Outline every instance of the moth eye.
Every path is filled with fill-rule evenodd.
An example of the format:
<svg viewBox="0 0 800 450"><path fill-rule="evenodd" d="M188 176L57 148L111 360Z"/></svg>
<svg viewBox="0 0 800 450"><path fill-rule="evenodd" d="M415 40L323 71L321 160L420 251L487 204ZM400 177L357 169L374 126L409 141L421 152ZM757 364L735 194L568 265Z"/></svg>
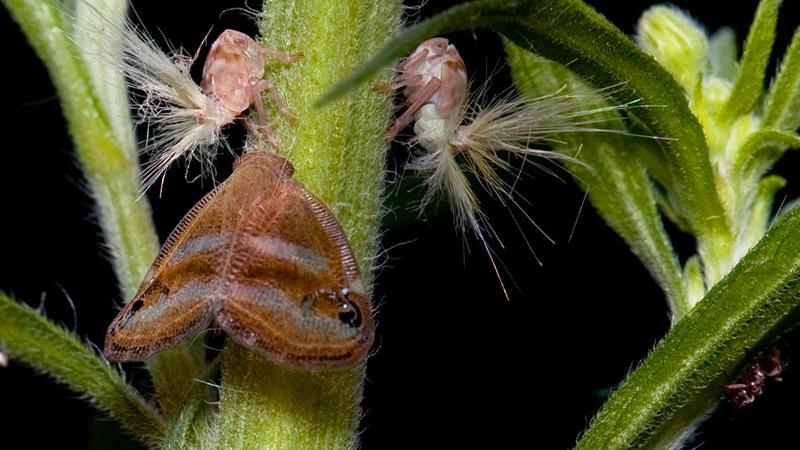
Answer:
<svg viewBox="0 0 800 450"><path fill-rule="evenodd" d="M144 304L142 300L139 299L139 300L134 301L134 302L131 306L130 314L132 314L138 311L143 305Z"/></svg>
<svg viewBox="0 0 800 450"><path fill-rule="evenodd" d="M123 319L119 323L117 327L121 329L126 327L130 320L137 311L140 310L144 303L141 299L137 299L131 304L131 308Z"/></svg>
<svg viewBox="0 0 800 450"><path fill-rule="evenodd" d="M443 51L447 49L448 45L447 43L443 41L438 41L440 42L437 42L436 46L438 50L442 50Z"/></svg>
<svg viewBox="0 0 800 450"><path fill-rule="evenodd" d="M338 315L339 320L343 323L351 327L356 328L362 324L362 317L360 309L350 300L348 291L343 290L341 294L341 310Z"/></svg>
<svg viewBox="0 0 800 450"><path fill-rule="evenodd" d="M247 47L247 42L245 39L241 38L237 38L235 39L234 40L234 44L238 47L243 49Z"/></svg>

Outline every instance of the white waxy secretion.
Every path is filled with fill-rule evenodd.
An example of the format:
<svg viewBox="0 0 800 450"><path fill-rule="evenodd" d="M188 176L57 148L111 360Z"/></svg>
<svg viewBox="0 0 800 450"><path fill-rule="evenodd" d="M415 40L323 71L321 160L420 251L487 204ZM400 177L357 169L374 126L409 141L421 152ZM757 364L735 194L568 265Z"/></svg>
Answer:
<svg viewBox="0 0 800 450"><path fill-rule="evenodd" d="M547 144L558 140L557 136L564 133L595 131L619 133L621 129L607 125L611 120L602 114L627 108L630 104L617 107L603 104L603 98L593 93L586 95L566 95L559 92L539 97L504 97L488 102L479 96L468 97L468 82L465 65L456 47L443 38L432 38L421 43L412 54L398 65L393 89L403 89L406 109L386 134L389 141L413 122L414 137L409 143L419 145L425 151L416 153L406 167L423 174L428 189L421 203L422 208L441 192L447 195L459 231L469 230L476 235L489 255L499 280L499 272L486 240L495 235L489 226L486 238L483 230L487 220L465 174L473 174L488 191L504 205L517 207L535 228L541 230L521 208L514 191L514 181L507 181L500 173L513 171L508 155L555 160L576 160L570 156L540 148ZM597 106L593 108L584 107L590 97ZM521 173L514 173L514 179Z"/></svg>

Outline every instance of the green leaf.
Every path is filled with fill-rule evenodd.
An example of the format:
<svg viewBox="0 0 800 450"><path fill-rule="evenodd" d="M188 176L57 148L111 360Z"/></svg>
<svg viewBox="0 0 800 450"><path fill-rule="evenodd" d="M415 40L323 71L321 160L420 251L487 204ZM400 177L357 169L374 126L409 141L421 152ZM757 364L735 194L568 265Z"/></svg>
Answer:
<svg viewBox="0 0 800 450"><path fill-rule="evenodd" d="M9 354L10 358L24 363L66 385L106 412L125 428L147 444L156 445L164 435L166 427L163 421L151 405L147 404L131 387L126 384L118 372L93 351L88 348L73 335L62 328L50 322L28 306L17 302L0 293L0 346Z"/></svg>
<svg viewBox="0 0 800 450"><path fill-rule="evenodd" d="M762 179L778 159L791 147L800 148L800 136L793 133L768 128L764 128L749 135L736 151L734 161L728 170L730 179L737 182L727 184L726 188L732 193L732 197L740 200L730 207L730 216L737 225L737 240L734 253L734 258L738 259L760 238L760 234L755 234L758 228L753 224L765 222L770 212L769 208L757 208L755 204L768 202L770 206L772 201L761 197L765 194L763 183L771 178ZM768 215L760 218L758 214ZM777 189L768 192L776 193Z"/></svg>
<svg viewBox="0 0 800 450"><path fill-rule="evenodd" d="M463 28L487 27L502 34L521 47L566 65L596 86L602 88L621 83L626 87L613 93L615 101L622 103L638 98L651 107L634 109L631 113L652 135L673 138L662 141L674 192L693 232L698 239L700 251L709 280L720 279L729 268L732 245L732 234L717 192L703 130L689 108L683 91L674 79L651 57L640 51L627 36L586 4L575 0L529 1L495 0L479 0L451 8L437 16L409 27L393 39L376 55L321 97L321 104L330 101L365 80L392 61L408 54L414 45L431 36Z"/></svg>
<svg viewBox="0 0 800 450"><path fill-rule="evenodd" d="M5 4L46 66L58 93L79 160L98 207L100 222L106 244L111 252L117 277L124 300L132 297L153 261L159 247L147 199L140 197L138 155L133 142L133 133L128 119L127 94L118 72L117 66L110 62L119 49L113 47L114 37L108 37L109 41L98 42L98 32L91 30L102 29L113 35L125 19L126 10L119 0L92 0L91 4L82 2L67 10L68 6L56 2L32 0L3 0ZM203 366L190 366L198 358L182 359L186 352L176 351L156 356L150 363L153 382L158 398L162 403L175 404L185 401L184 389L176 389L175 383L188 384L195 373L202 372ZM186 372L178 376L178 368L185 368ZM163 367L168 373L157 373ZM107 55L101 58L97 52Z"/></svg>
<svg viewBox="0 0 800 450"><path fill-rule="evenodd" d="M777 77L772 84L766 100L766 106L764 116L764 125L787 131L795 131L800 125L800 29L795 32L790 45L786 52Z"/></svg>
<svg viewBox="0 0 800 450"><path fill-rule="evenodd" d="M693 307L705 294L705 287L700 260L696 256L692 256L687 261L684 267L684 277L685 289L689 303Z"/></svg>
<svg viewBox="0 0 800 450"><path fill-rule="evenodd" d="M760 179L766 172L784 153L788 148L800 148L800 136L794 133L781 131L776 129L765 128L750 134L738 150L731 172L733 174L732 179L739 180L745 177L749 178Z"/></svg>
<svg viewBox="0 0 800 450"><path fill-rule="evenodd" d="M187 401L174 423L167 432L165 437L159 448L166 450L180 450L195 447L187 445L192 439L193 428L198 417L201 413L202 399L195 397Z"/></svg>
<svg viewBox="0 0 800 450"><path fill-rule="evenodd" d="M711 73L716 76L730 81L734 81L738 71L738 47L734 30L728 27L723 27L717 31L710 37L708 55L711 68Z"/></svg>
<svg viewBox="0 0 800 450"><path fill-rule="evenodd" d="M146 362L152 383L155 388L155 398L164 417L171 423L177 420L186 413L184 409L190 406L198 398L206 399L209 387L198 381L205 379L209 372L209 368L204 359L205 353L204 340L202 336L188 336L184 341L173 347L160 353Z"/></svg>
<svg viewBox="0 0 800 450"><path fill-rule="evenodd" d="M80 0L73 5L73 10L62 13L64 26L72 26L70 33L86 67L88 77L98 101L98 105L104 114L117 142L133 161L137 161L139 152L135 139L134 122L131 117L124 74L110 61L122 59L122 39L127 17L128 0ZM102 30L101 34L92 30Z"/></svg>
<svg viewBox="0 0 800 450"><path fill-rule="evenodd" d="M633 371L608 400L578 444L578 449L609 449L662 448L679 443L717 404L726 393L725 384L731 382L748 362L751 355L797 324L800 314L800 237L800 209L795 208L780 219L754 248L668 334L637 369Z"/></svg>
<svg viewBox="0 0 800 450"><path fill-rule="evenodd" d="M611 227L624 239L665 292L677 321L687 313L690 307L685 294L680 268L657 209L652 184L636 151L645 138L598 132L563 134L555 137L554 150L573 156L580 149L579 159L584 165L566 162L567 166L577 181L588 193L589 200ZM598 98L585 95L593 90L563 66L535 55L507 41L505 47L514 83L523 94L535 97L550 94L561 89L563 94L582 94L596 102ZM606 125L621 130L622 119L617 111L603 114ZM587 104L587 109L596 106Z"/></svg>
<svg viewBox="0 0 800 450"><path fill-rule="evenodd" d="M737 117L751 112L755 110L764 90L764 78L770 55L775 38L778 13L782 0L762 0L759 5L748 35L740 63L740 68L728 101L720 113L723 122L729 121Z"/></svg>
<svg viewBox="0 0 800 450"><path fill-rule="evenodd" d="M757 243L767 230L772 216L772 211L775 194L787 184L786 180L779 176L774 175L763 178L760 182L754 199L752 203L751 210L747 222L742 231L742 236L739 240L738 246L743 253L748 250Z"/></svg>

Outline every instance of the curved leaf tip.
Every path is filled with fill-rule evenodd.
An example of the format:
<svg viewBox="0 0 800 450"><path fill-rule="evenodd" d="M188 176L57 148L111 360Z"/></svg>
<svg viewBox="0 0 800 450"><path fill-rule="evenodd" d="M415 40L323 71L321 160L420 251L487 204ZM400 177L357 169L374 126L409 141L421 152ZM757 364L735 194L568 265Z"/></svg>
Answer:
<svg viewBox="0 0 800 450"><path fill-rule="evenodd" d="M436 16L408 27L396 36L377 53L359 67L351 74L335 84L316 101L314 106L319 107L336 100L374 76L383 68L389 66L396 60L406 56L412 52L420 42L437 35L460 29L473 28L479 23L481 8L485 2L478 1L455 6Z"/></svg>

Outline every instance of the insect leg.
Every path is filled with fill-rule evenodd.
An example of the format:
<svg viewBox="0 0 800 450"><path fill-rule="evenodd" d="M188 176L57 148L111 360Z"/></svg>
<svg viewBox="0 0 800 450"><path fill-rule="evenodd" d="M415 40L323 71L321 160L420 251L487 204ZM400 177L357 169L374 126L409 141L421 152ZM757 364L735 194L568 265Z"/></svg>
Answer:
<svg viewBox="0 0 800 450"><path fill-rule="evenodd" d="M387 141L393 140L399 132L412 122L415 114L424 104L428 103L429 99L437 92L441 85L441 81L437 78L432 78L421 91L415 91L408 99L407 103L410 103L407 110L397 119L392 127L387 134Z"/></svg>

